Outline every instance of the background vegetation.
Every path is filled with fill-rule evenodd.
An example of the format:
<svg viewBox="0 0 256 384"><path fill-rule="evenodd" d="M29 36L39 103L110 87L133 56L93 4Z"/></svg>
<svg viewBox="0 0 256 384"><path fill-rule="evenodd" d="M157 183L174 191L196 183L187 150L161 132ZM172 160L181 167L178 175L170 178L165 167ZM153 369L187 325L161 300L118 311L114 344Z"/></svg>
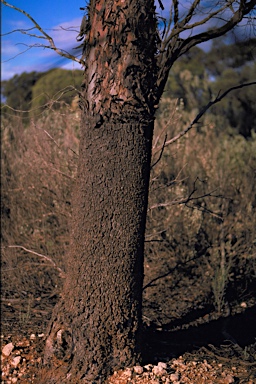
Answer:
<svg viewBox="0 0 256 384"><path fill-rule="evenodd" d="M9 106L9 108L4 107L4 113L6 110L6 115L20 114L21 112L23 117L29 117L39 118L44 110L58 109L62 107L65 103L70 105L74 99L81 84L82 80L82 71L78 70L64 70L59 68L55 68L43 73L34 72L28 73L23 73L20 75L16 75L9 80L1 82L2 96L5 100L5 104Z"/></svg>
<svg viewBox="0 0 256 384"><path fill-rule="evenodd" d="M202 314L214 312L219 316L234 310L244 301L249 305L255 304L253 293L256 282L255 246L256 232L256 182L256 112L254 100L254 87L237 90L211 109L187 135L162 149L165 143L186 128L203 106L228 87L255 79L255 39L242 44L227 46L221 40L213 44L211 51L206 53L196 47L173 66L157 116L154 140L146 241L144 302L143 320L148 324L166 326L193 313ZM2 83L2 93L8 107L4 106L1 130L2 138L2 197L1 202L2 224L2 274L3 310L6 315L3 326L7 328L24 325L43 327L58 296L65 272L63 262L69 242L68 225L71 215L71 192L76 172L79 135L79 108L74 89L81 83L82 72L56 69L45 73L22 74ZM22 114L15 111L20 109L26 112Z"/></svg>

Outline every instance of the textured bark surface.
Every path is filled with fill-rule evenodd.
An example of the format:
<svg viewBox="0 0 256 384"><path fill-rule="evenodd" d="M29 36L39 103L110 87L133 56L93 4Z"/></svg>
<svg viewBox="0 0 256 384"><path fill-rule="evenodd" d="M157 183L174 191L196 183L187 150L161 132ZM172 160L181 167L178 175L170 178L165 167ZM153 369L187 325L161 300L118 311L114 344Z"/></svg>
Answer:
<svg viewBox="0 0 256 384"><path fill-rule="evenodd" d="M108 121L114 115L124 122L133 117L137 120L143 118L147 120L154 115L154 98L156 78L157 74L155 60L157 41L157 23L154 13L154 1L150 0L127 1L121 0L112 1L92 0L88 10L87 27L89 31L85 38L84 55L86 66L84 85L84 107L89 115L93 117L98 127L104 121Z"/></svg>
<svg viewBox="0 0 256 384"><path fill-rule="evenodd" d="M80 165L79 176L75 193L75 205L73 214L75 218L72 249L69 255L69 267L62 301L55 310L55 315L46 351L45 360L52 363L52 359L71 362L70 378L75 377L81 381L84 376L88 382L99 381L114 369L129 365L133 365L139 361L141 302L143 271L143 250L151 140L150 126L129 123L116 125L106 124L103 130L91 129L87 126L83 137L81 151L84 155ZM86 156L87 150L92 155Z"/></svg>
<svg viewBox="0 0 256 384"><path fill-rule="evenodd" d="M67 276L61 300L55 309L52 318L45 350L45 366L40 379L40 383L104 383L107 376L115 369L136 364L140 358L140 335L143 273L143 249L147 204L152 142L154 108L153 91L156 68L154 60L155 52L155 35L156 25L152 1L105 1L92 1L88 13L88 32L86 36L84 54L86 65L81 104L83 110L78 174L73 201L73 221L70 251L67 256Z"/></svg>

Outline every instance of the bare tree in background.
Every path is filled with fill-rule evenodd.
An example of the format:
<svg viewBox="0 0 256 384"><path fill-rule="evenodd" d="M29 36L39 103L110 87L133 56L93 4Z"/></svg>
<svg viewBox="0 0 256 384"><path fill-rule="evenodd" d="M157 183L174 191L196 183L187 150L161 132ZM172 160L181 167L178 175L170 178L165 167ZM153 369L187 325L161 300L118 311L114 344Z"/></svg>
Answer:
<svg viewBox="0 0 256 384"><path fill-rule="evenodd" d="M79 38L83 39L85 71L80 101L82 110L80 153L77 179L73 200L73 216L70 252L66 255L66 278L60 302L55 307L49 326L44 361L40 383L104 383L108 375L120 368L138 363L141 357L141 320L144 240L151 158L151 152L155 113L166 83L170 69L176 60L194 46L228 33L253 11L256 0L206 2L198 0L180 3L173 0L168 21L157 17L154 0L114 0L91 0L84 18Z"/></svg>

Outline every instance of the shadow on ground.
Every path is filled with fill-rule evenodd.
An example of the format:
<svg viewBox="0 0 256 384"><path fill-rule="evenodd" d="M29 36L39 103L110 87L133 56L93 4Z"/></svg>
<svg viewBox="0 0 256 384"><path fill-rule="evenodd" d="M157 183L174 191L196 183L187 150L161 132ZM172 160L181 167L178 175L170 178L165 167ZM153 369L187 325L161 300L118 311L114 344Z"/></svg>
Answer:
<svg viewBox="0 0 256 384"><path fill-rule="evenodd" d="M218 347L226 343L231 343L239 348L243 349L250 345L255 343L256 339L256 304L242 313L211 321L207 323L189 327L188 329L173 331L174 324L170 323L166 325L160 330L155 327L151 326L145 330L144 339L144 354L143 359L145 364L154 363L157 361L163 361L178 357L187 352L191 352L210 345ZM180 320L180 326L182 326L182 320ZM175 325L177 326L177 321Z"/></svg>

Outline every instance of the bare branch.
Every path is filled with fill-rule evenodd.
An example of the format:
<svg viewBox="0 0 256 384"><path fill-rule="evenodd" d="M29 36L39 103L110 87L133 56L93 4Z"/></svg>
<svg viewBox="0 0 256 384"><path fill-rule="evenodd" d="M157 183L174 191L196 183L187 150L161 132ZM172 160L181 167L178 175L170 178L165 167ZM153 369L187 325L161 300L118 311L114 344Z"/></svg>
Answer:
<svg viewBox="0 0 256 384"><path fill-rule="evenodd" d="M61 56L71 60L77 62L82 65L84 65L84 61L81 59L79 59L69 53L64 51L64 50L57 48L52 37L45 32L41 27L32 17L32 16L23 10L13 5L8 3L4 0L1 0L2 3L7 6L23 14L34 24L36 29L37 29L41 32L43 36L39 36L27 33L26 30L21 30L21 33L31 36L48 40L50 44L50 46L42 45L37 45L37 47L48 48L53 50L58 54ZM30 49L34 46L29 46Z"/></svg>
<svg viewBox="0 0 256 384"><path fill-rule="evenodd" d="M21 55L30 50L32 47L28 47L28 48L12 57L9 59L2 61L3 63L8 62L14 59L20 55Z"/></svg>
<svg viewBox="0 0 256 384"><path fill-rule="evenodd" d="M174 24L176 25L178 23L179 17L179 8L178 10L179 5L179 1L177 0L173 0L174 12Z"/></svg>
<svg viewBox="0 0 256 384"><path fill-rule="evenodd" d="M2 3L7 6L18 11L23 14L30 19L37 29L49 40L51 40L51 37L45 33L41 27L39 25L28 13L21 9L13 5L8 3L4 0L1 0Z"/></svg>
<svg viewBox="0 0 256 384"><path fill-rule="evenodd" d="M164 7L161 0L158 0L160 8L163 10L164 10Z"/></svg>
<svg viewBox="0 0 256 384"><path fill-rule="evenodd" d="M194 46L221 36L233 29L245 16L249 14L256 4L256 0L251 0L248 2L245 0L240 0L238 9L230 11L230 6L232 6L232 2L227 2L221 7L217 9L213 9L207 16L202 19L191 24L188 24L191 20L200 1L195 0L191 6L186 16L180 21L176 21L171 32L170 31L170 27L162 40L157 59L159 70L156 92L156 104L157 104L161 96L168 77L169 71L176 59L185 53ZM227 10L227 11L231 12L230 18L219 27L215 27L198 34L189 37L185 39L180 38L181 33L189 29L191 30L196 27L201 26L206 26L208 21L223 13ZM177 9L178 3L177 1L173 1L174 13L175 11L177 16Z"/></svg>
<svg viewBox="0 0 256 384"><path fill-rule="evenodd" d="M152 164L151 169L152 170L157 164L160 160L162 156L165 146L167 138L167 134L165 134L164 142L163 142L160 154L157 160Z"/></svg>
<svg viewBox="0 0 256 384"><path fill-rule="evenodd" d="M243 88L249 86L256 85L256 82L249 82L251 83L246 83L232 87L227 90L221 94L217 96L214 100L209 102L206 106L204 106L187 128L182 131L176 135L176 136L169 140L165 141L165 147L175 142L185 135L193 128L195 124L197 124L202 116L207 112L209 108L221 101L226 95L235 90ZM162 147L155 149L154 153L158 152L160 149L162 152Z"/></svg>
<svg viewBox="0 0 256 384"><path fill-rule="evenodd" d="M56 167L49 166L49 168L60 174L65 177L71 180L74 180L74 178L63 172L55 168Z"/></svg>
<svg viewBox="0 0 256 384"><path fill-rule="evenodd" d="M178 262L175 267L171 268L168 272L161 275L153 279L143 287L143 291L148 288L154 285L152 284L159 280L170 275L175 270L180 267L185 265L192 261L196 260L201 257L202 257L202 254L197 254L197 255L183 262Z"/></svg>
<svg viewBox="0 0 256 384"><path fill-rule="evenodd" d="M1 109L8 109L12 111L17 112L21 114L26 114L32 112L44 110L46 108L51 108L55 103L59 103L61 101L59 101L64 94L73 90L75 90L78 94L79 92L75 87L71 86L68 86L57 92L54 95L50 96L46 93L42 93L46 95L50 100L44 104L39 106L40 107L31 108L28 110L21 110L14 108L7 104L3 104L1 107ZM35 128L37 128L34 123ZM39 94L38 98L40 96ZM40 111L39 115L41 113Z"/></svg>
<svg viewBox="0 0 256 384"><path fill-rule="evenodd" d="M18 248L22 249L27 252L33 254L46 260L52 264L59 272L60 273L60 277L64 278L65 276L65 274L63 270L56 265L56 264L50 257L28 249L23 246L19 245L9 245L8 248Z"/></svg>
<svg viewBox="0 0 256 384"><path fill-rule="evenodd" d="M190 208L206 211L204 207L198 207L193 206L193 207L187 205L188 203L192 201L196 201L203 198L208 197L220 198L224 198L224 196L220 195L213 195L213 194L216 190L194 197L193 198L194 193L198 190L194 189L193 189L187 197L178 200L174 200L169 202L163 203L158 203L149 207L148 211L158 208L168 207L169 206L180 205L184 204ZM210 211L208 209L207 212L212 214L220 219L222 219L220 216Z"/></svg>
<svg viewBox="0 0 256 384"><path fill-rule="evenodd" d="M187 24L186 19L186 17L180 24L179 22L180 30L184 31L190 29L192 29L198 26L205 24L211 19L215 17L219 14L223 12L226 8L227 10L227 5L224 5L223 7L211 13L203 19L197 22L195 22L192 24Z"/></svg>
<svg viewBox="0 0 256 384"><path fill-rule="evenodd" d="M170 48L176 47L175 46L178 38L181 33L187 30L192 29L196 27L201 25L205 25L208 21L224 11L228 8L228 5L226 4L222 7L210 13L204 18L192 24L188 24L191 20L195 12L196 8L200 3L200 0L195 0L188 12L186 16L181 21L177 21L177 22L171 32L171 33L165 35L165 37L162 42L161 47L161 52L165 51L166 56L167 60L170 54Z"/></svg>
<svg viewBox="0 0 256 384"><path fill-rule="evenodd" d="M243 18L245 16L254 8L256 4L256 0L252 0L246 4L246 0L242 0L239 7L237 11L233 12L233 16L225 24L218 28L214 28L207 31L191 37L185 40L184 39L182 50L181 48L179 56L186 52L192 47L198 44L221 36L225 34L235 27ZM227 3L227 7L229 7L229 3Z"/></svg>
<svg viewBox="0 0 256 384"><path fill-rule="evenodd" d="M40 38L46 39L47 38L42 36L36 35L34 35L27 32L38 28L34 27L30 27L32 28L24 29L19 29L13 30L9 32L2 34L0 35L2 36L6 36L11 34L14 33L18 32L29 36Z"/></svg>
<svg viewBox="0 0 256 384"><path fill-rule="evenodd" d="M180 28L181 26L185 25L190 22L191 18L192 18L197 7L200 2L200 0L195 0L191 6L189 11L187 15L186 14L185 18L180 22L179 23Z"/></svg>

